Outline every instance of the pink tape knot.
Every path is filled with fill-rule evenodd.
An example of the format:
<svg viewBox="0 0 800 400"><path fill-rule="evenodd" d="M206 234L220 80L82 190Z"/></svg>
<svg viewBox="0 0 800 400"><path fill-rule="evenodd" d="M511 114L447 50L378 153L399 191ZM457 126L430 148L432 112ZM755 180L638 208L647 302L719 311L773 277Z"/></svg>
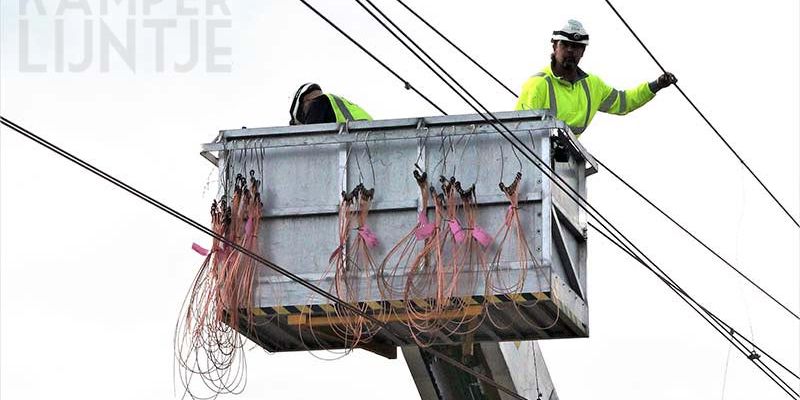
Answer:
<svg viewBox="0 0 800 400"><path fill-rule="evenodd" d="M368 226L364 225L358 229L358 233L365 242L369 248L375 247L378 243L378 239L375 234Z"/></svg>
<svg viewBox="0 0 800 400"><path fill-rule="evenodd" d="M429 238L433 234L434 230L434 225L429 222L425 211L420 211L418 219L418 227L415 232L416 240L423 240Z"/></svg>
<svg viewBox="0 0 800 400"><path fill-rule="evenodd" d="M457 220L449 220L448 224L453 235L457 243L463 242L467 238L460 224Z"/></svg>

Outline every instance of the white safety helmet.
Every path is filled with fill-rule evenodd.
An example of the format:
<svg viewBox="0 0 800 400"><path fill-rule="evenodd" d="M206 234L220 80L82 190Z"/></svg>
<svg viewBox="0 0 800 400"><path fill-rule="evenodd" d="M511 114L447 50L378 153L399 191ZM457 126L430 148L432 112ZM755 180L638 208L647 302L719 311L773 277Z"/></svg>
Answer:
<svg viewBox="0 0 800 400"><path fill-rule="evenodd" d="M552 42L559 41L566 41L575 43L579 43L587 46L589 42L589 36L581 23L576 20L570 19L564 27L560 30L553 31L551 39Z"/></svg>

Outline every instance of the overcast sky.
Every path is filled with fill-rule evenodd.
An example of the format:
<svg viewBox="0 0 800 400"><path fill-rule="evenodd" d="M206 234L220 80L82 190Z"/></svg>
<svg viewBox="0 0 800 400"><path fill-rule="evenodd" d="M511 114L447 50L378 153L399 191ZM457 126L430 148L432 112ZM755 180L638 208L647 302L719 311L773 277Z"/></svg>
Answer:
<svg viewBox="0 0 800 400"><path fill-rule="evenodd" d="M290 99L299 85L310 80L365 107L375 119L436 115L432 109L297 1L221 1L206 11L203 0L187 1L183 10L175 2L135 1L133 13L123 1L3 0L0 6L0 113L203 223L208 221L207 211L215 189L214 168L198 155L200 144L211 141L220 129L285 125ZM209 244L209 239L3 127L0 144L0 395L4 399L168 399L181 395L173 383L172 336L181 301L203 258L190 250L191 242ZM796 1L729 2L676 0L669 3L619 0L614 4L687 93L796 217L800 215L800 7ZM560 399L782 399L788 397L658 281L597 234L589 232L590 338L540 342ZM769 199L673 87L666 89L641 110L624 117L597 115L581 142L611 167L796 312L800 309L800 232ZM602 0L542 2L522 1L407 1L514 90L549 61L549 35L569 18L582 20L592 39L580 66L620 89L656 78L661 72ZM797 372L800 367L800 325L793 319L601 171L590 179L588 198L697 299ZM248 386L239 399L383 398L410 399L419 397L403 359L390 361L360 350L338 361L321 361L306 353L268 355L258 347L247 350ZM352 2L313 0L320 9L451 114L471 112ZM516 100L436 39L391 0L377 1L493 110L511 110ZM113 47L134 40L135 51L122 58Z"/></svg>

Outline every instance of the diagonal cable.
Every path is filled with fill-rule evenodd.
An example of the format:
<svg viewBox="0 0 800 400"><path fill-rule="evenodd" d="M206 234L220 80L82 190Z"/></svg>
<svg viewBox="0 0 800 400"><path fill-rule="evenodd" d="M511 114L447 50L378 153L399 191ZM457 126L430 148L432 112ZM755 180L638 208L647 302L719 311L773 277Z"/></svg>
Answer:
<svg viewBox="0 0 800 400"><path fill-rule="evenodd" d="M454 48L471 62L478 68L485 73L514 97L519 97L516 93L470 56L425 19L416 12L404 2L401 0L396 0L400 4L413 15Z"/></svg>
<svg viewBox="0 0 800 400"><path fill-rule="evenodd" d="M723 257L672 217L655 204L611 169L595 156L594 159L606 170L613 176L648 204L694 240L709 252L757 289L782 308L796 319L800 319L798 315L777 299L742 272L735 266Z"/></svg>
<svg viewBox="0 0 800 400"><path fill-rule="evenodd" d="M595 157L595 160L618 180L685 233L697 242L708 251L736 273L760 291L770 299L796 319L800 319L800 316L752 280L726 259L678 222L649 199L641 193L615 172ZM501 82L492 74L484 68L449 39L441 33L401 0L396 0L400 3L411 13L426 24L426 25L440 36L448 43L460 52L504 88L508 89L506 85ZM516 97L519 97L512 91L511 93Z"/></svg>
<svg viewBox="0 0 800 400"><path fill-rule="evenodd" d="M372 53L355 40L352 37L330 21L326 16L311 6L303 0L299 0L305 4L319 17L329 23L333 27L342 35L390 73L403 83L405 89L413 91L441 113L447 115L442 109L426 96L418 90L400 75L378 58Z"/></svg>
<svg viewBox="0 0 800 400"><path fill-rule="evenodd" d="M800 224L795 218L777 198L763 182L759 177L733 148L702 112L681 88L676 82L675 87L691 106L695 110L727 148L744 167L774 201L791 220L796 227L800 228ZM661 64L617 10L609 0L604 0L630 32L651 58L664 73L667 72Z"/></svg>
<svg viewBox="0 0 800 400"><path fill-rule="evenodd" d="M705 308L690 296L656 265L651 266L614 237L613 233L608 233L589 222L590 226L605 238L647 269L672 290L694 311L710 325L727 339L729 343L747 358L781 389L794 399L800 399L800 394L789 384L760 359L760 354L749 350L742 341L751 342ZM759 348L760 351L787 372L797 378L797 374L786 367L781 363Z"/></svg>
<svg viewBox="0 0 800 400"><path fill-rule="evenodd" d="M523 142L515 136L513 132L501 122L487 109L464 89L467 95L474 99L477 104L482 108L483 112L479 110L459 93L460 97L488 123L504 138L513 146L521 151L523 156L531 162L557 186L591 216L596 219L607 229L612 230L614 235L618 235L650 263L656 265L641 250L598 211L579 193L573 188ZM446 84L454 91L457 90L439 74L427 63L422 60L420 56L415 55ZM305 5L314 11L313 7L304 0L299 0ZM680 289L676 293L690 296L684 291ZM765 370L759 366L762 371L769 376L770 369ZM731 338L720 332L727 340L733 343ZM340 31L331 21L326 19L326 21ZM385 24L381 23L384 28L391 31ZM393 34L398 40L403 42L397 35ZM701 315L707 320L706 315ZM408 45L403 44L410 50ZM709 321L712 326L717 327ZM503 127L502 131L498 126ZM374 17L374 13L369 13ZM704 308L705 312L710 313Z"/></svg>

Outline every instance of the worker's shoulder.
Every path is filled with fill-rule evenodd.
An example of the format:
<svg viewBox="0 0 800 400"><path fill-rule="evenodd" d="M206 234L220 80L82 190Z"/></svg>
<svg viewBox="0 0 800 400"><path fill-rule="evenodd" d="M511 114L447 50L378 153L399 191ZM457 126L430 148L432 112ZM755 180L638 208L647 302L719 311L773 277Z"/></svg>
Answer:
<svg viewBox="0 0 800 400"><path fill-rule="evenodd" d="M523 85L524 88L534 88L538 87L542 85L546 85L546 78L548 75L544 72L538 72L527 79Z"/></svg>
<svg viewBox="0 0 800 400"><path fill-rule="evenodd" d="M588 73L584 72L586 75L585 79L586 79L589 84L596 84L605 85L604 81L601 77L597 75L592 73Z"/></svg>

